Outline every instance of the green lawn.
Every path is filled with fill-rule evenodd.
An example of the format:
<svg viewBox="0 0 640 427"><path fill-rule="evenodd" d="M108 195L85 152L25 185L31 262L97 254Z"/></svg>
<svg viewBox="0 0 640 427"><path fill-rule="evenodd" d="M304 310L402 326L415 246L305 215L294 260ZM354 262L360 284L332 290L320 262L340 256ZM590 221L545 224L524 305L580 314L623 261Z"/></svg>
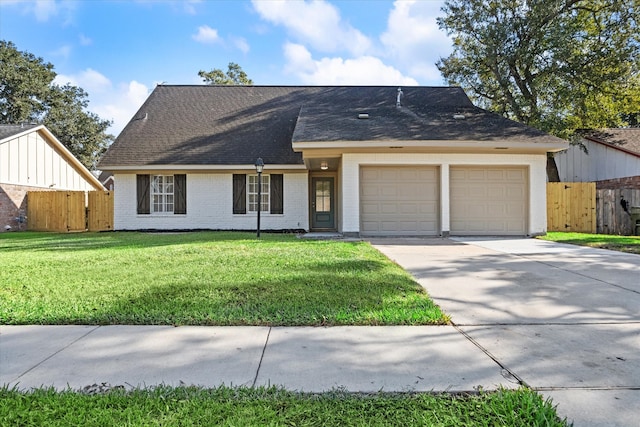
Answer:
<svg viewBox="0 0 640 427"><path fill-rule="evenodd" d="M607 235L579 233L555 232L548 232L547 235L539 237L540 239L564 243L607 249L636 254L640 254L640 236L629 236Z"/></svg>
<svg viewBox="0 0 640 427"><path fill-rule="evenodd" d="M302 394L275 388L260 388L254 389L221 387L213 389L159 387L154 389L127 391L115 390L104 394L90 395L70 391L57 393L52 390L38 390L24 393L0 387L0 420L2 425L31 426L191 426L211 425L222 426L468 426L508 426L512 427L567 426L566 421L558 419L553 405L531 390L526 389L469 395L389 393L355 394L337 391L320 394Z"/></svg>
<svg viewBox="0 0 640 427"><path fill-rule="evenodd" d="M121 232L68 234L22 232L0 234L0 324L136 324L159 325L351 325L443 324L449 320L410 275L365 242L322 241L304 240L286 234L264 234L259 241L250 233L194 232L186 233L155 233Z"/></svg>

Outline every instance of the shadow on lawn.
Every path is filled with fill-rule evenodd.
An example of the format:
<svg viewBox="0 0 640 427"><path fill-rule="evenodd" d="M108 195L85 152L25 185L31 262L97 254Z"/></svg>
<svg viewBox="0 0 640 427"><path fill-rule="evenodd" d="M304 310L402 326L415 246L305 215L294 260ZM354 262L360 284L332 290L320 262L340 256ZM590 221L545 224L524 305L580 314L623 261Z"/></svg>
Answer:
<svg viewBox="0 0 640 427"><path fill-rule="evenodd" d="M293 266L285 277L274 277L273 272L263 278L260 270L242 281L210 284L211 277L204 277L197 283L184 283L178 275L171 283L155 285L137 294L133 292L102 306L86 306L69 317L47 317L48 324L85 324L106 325L111 324L227 326L236 325L275 326L367 325L390 324L440 324L446 321L423 289L404 270L389 267L388 263L372 260L352 260L341 262L320 261Z"/></svg>
<svg viewBox="0 0 640 427"><path fill-rule="evenodd" d="M85 233L52 233L36 232L0 233L0 251L22 251L26 250L37 251L75 251L105 249L126 249L178 245L194 243L222 242L226 241L233 242L244 241L248 244L260 244L264 242L278 242L285 243L293 241L300 243L296 238L296 234L280 233L264 233L261 240L256 239L254 233L246 232L195 231L173 232L159 232L117 231L119 232ZM307 241L311 244L323 242Z"/></svg>

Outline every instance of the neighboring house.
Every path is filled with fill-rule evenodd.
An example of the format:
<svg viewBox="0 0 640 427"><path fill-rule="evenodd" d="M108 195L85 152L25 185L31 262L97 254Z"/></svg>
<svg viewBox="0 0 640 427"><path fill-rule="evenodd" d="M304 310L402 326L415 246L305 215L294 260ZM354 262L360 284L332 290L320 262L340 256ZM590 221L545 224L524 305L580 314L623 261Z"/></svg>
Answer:
<svg viewBox="0 0 640 427"><path fill-rule="evenodd" d="M44 125L0 125L0 227L1 231L26 229L27 192L35 190L104 190L101 184Z"/></svg>
<svg viewBox="0 0 640 427"><path fill-rule="evenodd" d="M336 87L252 86L186 86L158 85L99 162L99 169L113 172L115 180L115 229L205 229L250 230L256 229L257 191L256 159L263 158L265 165L262 176L261 225L262 230L334 230L350 236L536 235L546 233L546 154L568 148L568 142L473 106L462 89L455 87Z"/></svg>
<svg viewBox="0 0 640 427"><path fill-rule="evenodd" d="M114 188L114 178L112 173L108 172L101 172L98 178L99 180L102 184L107 190L112 191Z"/></svg>
<svg viewBox="0 0 640 427"><path fill-rule="evenodd" d="M640 128L620 128L618 129L606 129L592 132L584 137L581 141L588 152L576 145L572 145L568 150L558 153L555 157L561 181L566 182L596 182L597 188L640 188Z"/></svg>

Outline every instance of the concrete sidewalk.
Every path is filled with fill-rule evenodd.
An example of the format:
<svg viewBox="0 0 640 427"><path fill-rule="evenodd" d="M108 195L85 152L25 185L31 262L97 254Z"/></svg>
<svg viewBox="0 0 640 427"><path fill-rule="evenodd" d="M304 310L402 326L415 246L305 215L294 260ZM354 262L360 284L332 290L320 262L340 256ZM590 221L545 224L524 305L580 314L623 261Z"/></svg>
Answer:
<svg viewBox="0 0 640 427"><path fill-rule="evenodd" d="M350 391L470 391L481 387L486 390L525 384L554 399L560 415L574 421L576 426L637 426L637 407L640 400L640 256L557 244L530 239L432 239L374 239L374 246L408 270L451 317L456 326L291 328L245 327L89 326L0 326L0 383L25 389L43 386L78 389L95 384L123 385L128 388L157 385L245 386L280 385L296 391L317 392L342 387Z"/></svg>
<svg viewBox="0 0 640 427"><path fill-rule="evenodd" d="M464 391L476 388L495 389L499 384L518 385L505 379L501 368L452 326L398 327L339 327L323 328L301 327L174 327L152 326L1 326L0 331L0 382L24 389L45 386L80 389L88 385L105 383L133 387L163 384L177 386L183 384L213 387L223 384L238 386L281 385L289 389L310 392L317 392L343 387L351 391L428 391L437 390Z"/></svg>

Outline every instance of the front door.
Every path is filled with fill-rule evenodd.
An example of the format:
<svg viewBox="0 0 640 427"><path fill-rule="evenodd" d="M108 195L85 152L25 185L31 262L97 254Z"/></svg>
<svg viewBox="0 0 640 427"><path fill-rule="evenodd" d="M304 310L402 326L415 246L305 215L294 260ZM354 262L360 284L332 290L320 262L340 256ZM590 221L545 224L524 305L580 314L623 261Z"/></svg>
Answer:
<svg viewBox="0 0 640 427"><path fill-rule="evenodd" d="M334 177L312 177L311 194L312 198L311 203L311 229L335 229L335 213L334 190Z"/></svg>

